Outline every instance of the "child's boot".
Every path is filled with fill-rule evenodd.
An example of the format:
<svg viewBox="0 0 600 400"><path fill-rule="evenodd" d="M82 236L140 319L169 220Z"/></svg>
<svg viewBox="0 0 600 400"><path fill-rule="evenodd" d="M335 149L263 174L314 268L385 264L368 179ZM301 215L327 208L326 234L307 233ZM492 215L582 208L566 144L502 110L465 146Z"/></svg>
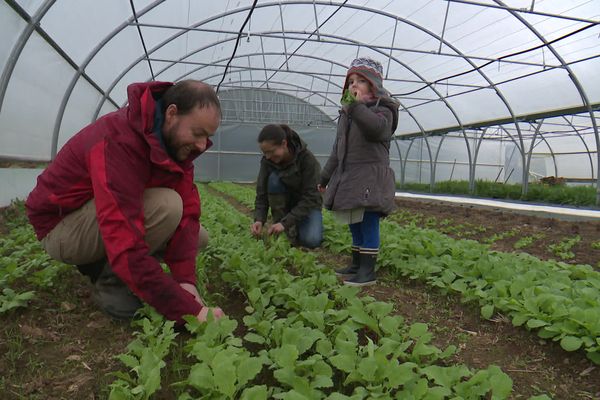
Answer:
<svg viewBox="0 0 600 400"><path fill-rule="evenodd" d="M344 281L344 284L351 286L363 286L372 285L376 283L375 265L377 258L377 253L372 254L372 253L367 254L360 252L360 265L357 273L351 278Z"/></svg>
<svg viewBox="0 0 600 400"><path fill-rule="evenodd" d="M360 263L360 254L359 247L352 246L352 259L351 264L343 268L337 269L335 271L336 275L344 277L352 277L358 272Z"/></svg>

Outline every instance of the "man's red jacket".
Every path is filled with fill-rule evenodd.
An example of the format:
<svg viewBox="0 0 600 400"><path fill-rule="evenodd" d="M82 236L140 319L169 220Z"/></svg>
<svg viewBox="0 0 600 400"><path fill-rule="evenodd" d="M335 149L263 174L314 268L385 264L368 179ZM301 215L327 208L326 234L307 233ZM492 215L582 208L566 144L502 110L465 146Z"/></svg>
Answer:
<svg viewBox="0 0 600 400"><path fill-rule="evenodd" d="M97 218L109 261L115 274L121 278L135 294L169 319L182 323L182 315L197 315L201 308L191 294L181 288L179 283L196 283L195 266L199 232L200 198L193 180L193 159L201 153L192 153L188 160L179 163L170 158L153 132L156 103L153 96L159 97L173 83L153 82L132 84L128 88L128 106L104 116L75 135L63 146L55 159L39 177L36 186L26 201L28 217L40 241L69 213L79 208L93 198L96 206ZM144 237L143 193L146 188L163 187L174 189L183 200L183 216L164 253L164 259L171 271L171 275L164 273L158 261L150 255Z"/></svg>

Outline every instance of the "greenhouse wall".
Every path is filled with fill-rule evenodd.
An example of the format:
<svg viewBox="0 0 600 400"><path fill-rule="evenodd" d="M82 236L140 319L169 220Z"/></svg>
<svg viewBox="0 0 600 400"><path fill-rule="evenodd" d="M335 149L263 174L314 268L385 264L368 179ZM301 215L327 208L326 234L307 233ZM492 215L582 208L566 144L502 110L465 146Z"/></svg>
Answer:
<svg viewBox="0 0 600 400"><path fill-rule="evenodd" d="M44 169L18 168L0 168L0 182L2 182L2 189L0 192L0 207L10 205L13 200L20 199L25 199L35 185L37 177Z"/></svg>
<svg viewBox="0 0 600 400"><path fill-rule="evenodd" d="M261 154L257 140L258 135L263 126L251 123L240 123L236 124L226 124L221 127L213 140L213 146L204 154L195 161L196 168L195 173L196 179L202 181L221 181L250 182L255 181L258 174ZM307 144L322 166L324 166L331 151L336 133L334 128L312 127L299 127L291 126Z"/></svg>

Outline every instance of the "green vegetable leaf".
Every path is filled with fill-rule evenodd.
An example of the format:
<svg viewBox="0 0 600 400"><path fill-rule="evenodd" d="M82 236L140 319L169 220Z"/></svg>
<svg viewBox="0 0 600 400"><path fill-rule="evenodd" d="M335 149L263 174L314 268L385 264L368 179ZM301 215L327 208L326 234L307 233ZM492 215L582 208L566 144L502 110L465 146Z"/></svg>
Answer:
<svg viewBox="0 0 600 400"><path fill-rule="evenodd" d="M578 350L581 346L583 342L580 338L572 336L564 336L561 341L560 344L563 349L567 351L573 351Z"/></svg>

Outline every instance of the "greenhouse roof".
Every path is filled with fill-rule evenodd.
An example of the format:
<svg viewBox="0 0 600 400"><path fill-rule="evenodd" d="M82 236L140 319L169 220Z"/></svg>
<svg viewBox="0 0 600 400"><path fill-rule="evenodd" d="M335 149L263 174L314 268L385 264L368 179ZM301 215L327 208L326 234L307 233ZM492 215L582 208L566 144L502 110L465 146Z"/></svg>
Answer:
<svg viewBox="0 0 600 400"><path fill-rule="evenodd" d="M97 117L124 105L128 83L154 80L173 81L190 78L205 81L221 91L245 89L268 90L292 96L319 109L333 121L337 116L344 78L350 62L358 56L367 56L383 62L385 88L400 102L401 122L395 135L409 137L503 126L503 132L513 131L516 138L530 133L521 125L527 121L537 133L553 132L556 123L541 124L545 118L560 118L561 132L592 134L598 144L597 113L600 106L600 0L475 0L249 1L116 1L5 0L0 6L0 55L2 74L0 78L0 159L49 160L69 137Z"/></svg>

